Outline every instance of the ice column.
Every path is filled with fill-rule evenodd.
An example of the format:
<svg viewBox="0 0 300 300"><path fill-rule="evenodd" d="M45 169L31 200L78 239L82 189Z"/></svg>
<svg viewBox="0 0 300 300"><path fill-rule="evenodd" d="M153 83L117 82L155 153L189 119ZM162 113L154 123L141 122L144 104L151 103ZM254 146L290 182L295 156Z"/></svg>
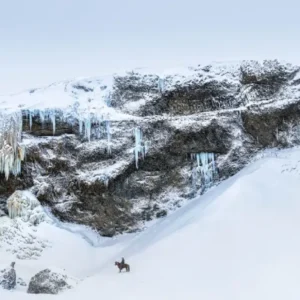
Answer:
<svg viewBox="0 0 300 300"><path fill-rule="evenodd" d="M195 159L197 163L197 172L200 173L201 179L205 186L209 185L213 180L214 176L217 172L216 167L214 155L214 153L201 152L203 153L192 154L192 159Z"/></svg>
<svg viewBox="0 0 300 300"><path fill-rule="evenodd" d="M29 118L30 132L32 129L32 114L30 110L29 112Z"/></svg>
<svg viewBox="0 0 300 300"><path fill-rule="evenodd" d="M142 132L140 128L136 128L134 129L135 135L135 147L134 151L135 155L136 168L138 169L138 162L140 157L144 158L149 149L150 145L150 142L148 141L143 142L143 137Z"/></svg>
<svg viewBox="0 0 300 300"><path fill-rule="evenodd" d="M85 130L85 136L88 140L90 143L91 135L91 120L90 113L87 118L84 120Z"/></svg>
<svg viewBox="0 0 300 300"><path fill-rule="evenodd" d="M0 113L0 173L4 173L6 180L9 178L9 174L18 175L21 171L21 161L23 161L25 156L25 147L21 144L22 124L22 115L21 111L9 114L7 113Z"/></svg>
<svg viewBox="0 0 300 300"><path fill-rule="evenodd" d="M164 79L160 78L158 80L158 90L161 92L159 93L163 93L165 89Z"/></svg>
<svg viewBox="0 0 300 300"><path fill-rule="evenodd" d="M52 123L53 131L53 136L54 134L55 136L56 126L55 111L50 111L49 116Z"/></svg>

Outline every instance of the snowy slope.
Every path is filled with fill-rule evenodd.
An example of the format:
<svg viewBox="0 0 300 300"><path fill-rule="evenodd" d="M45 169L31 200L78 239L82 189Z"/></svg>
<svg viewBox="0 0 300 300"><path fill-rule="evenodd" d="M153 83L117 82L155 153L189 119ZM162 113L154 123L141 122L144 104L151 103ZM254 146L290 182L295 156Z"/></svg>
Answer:
<svg viewBox="0 0 300 300"><path fill-rule="evenodd" d="M99 247L93 247L78 234L69 232L81 230L70 225L65 225L68 230L62 229L49 224L39 226L36 234L48 240L52 247L44 250L40 258L34 261L25 261L17 260L16 268L19 276L26 280L36 272L46 267L57 267L65 270L72 276L83 280L75 289L56 296L57 299L120 299L219 299L300 299L299 277L300 273L300 203L299 198L300 184L300 148L272 153L266 153L265 157L258 160L238 174L218 186L201 197L190 202L183 208L154 224L138 235L126 235L110 240L105 238L94 243ZM35 296L24 294L21 288L13 292L1 291L1 300L24 299L49 299L46 295ZM113 264L115 259L120 259L121 255L125 257L132 269L131 274L119 274ZM12 253L6 252L0 247L0 266L8 264L13 257ZM94 235L82 229L82 233L89 233L90 239L95 239Z"/></svg>
<svg viewBox="0 0 300 300"><path fill-rule="evenodd" d="M193 67L184 67L169 69L162 72L154 69L146 68L140 68L130 71L125 71L105 76L81 78L75 78L68 80L53 83L47 86L31 89L21 92L9 95L0 95L0 112L9 112L21 110L36 111L61 110L65 115L80 116L91 113L102 116L106 120L125 120L140 119L134 115L139 108L152 99L161 96L161 92L176 90L180 86L188 86L194 84L204 85L213 82L218 82L223 84L232 86L233 89L240 87L241 75L241 69L242 67L259 80L267 74L278 75L279 70L288 72L295 73L292 84L288 84L274 99L267 99L264 104L276 102L283 102L278 105L288 102L287 100L294 101L299 99L299 92L297 79L299 68L285 62L271 61L238 61L234 62L214 62L208 65L200 65ZM124 95L120 98L126 98L126 89L128 90L142 86L152 87L151 91L143 93L138 100L128 101L124 106L126 113L113 108L108 105L115 90L118 89L117 82L117 78L127 78L128 82L125 83ZM243 99L243 104L250 105L255 103L260 96L256 91L251 92L252 88L251 84L241 88L235 97Z"/></svg>
<svg viewBox="0 0 300 300"><path fill-rule="evenodd" d="M4 95L0 96L0 112L12 112L21 110L36 111L53 111L58 110L62 111L65 116L71 115L74 116L79 115L82 117L86 114L92 113L96 115L101 115L104 119L110 119L123 120L128 118L133 119L135 118L116 111L107 105L107 101L111 92L113 81L113 76L109 76L105 77L81 79L76 79L54 83L48 86L34 89L10 95Z"/></svg>
<svg viewBox="0 0 300 300"><path fill-rule="evenodd" d="M140 78L136 80L137 82L145 79L141 77L149 75L150 79L145 82L151 84L151 76L163 80L168 79L164 84L164 89L172 89L175 85L182 84L197 80L199 76L199 71L201 71L201 75L206 73L199 68L183 67L165 70L164 72L157 72L157 70L148 68L142 68L131 71L125 71L105 76L81 78L77 78L53 83L47 86L37 88L33 88L25 91L8 95L0 95L0 110L11 110L26 109L30 110L37 109L41 110L46 109L61 109L65 110L70 108L77 102L82 110L97 106L97 109L101 110L106 109L106 101L113 89L115 77L121 76L128 76L131 72L135 72ZM213 75L217 80L225 79L229 81L238 82L237 73L242 62L219 64L215 63L210 65L213 69ZM156 88L159 89L159 82ZM208 76L207 80L212 79Z"/></svg>

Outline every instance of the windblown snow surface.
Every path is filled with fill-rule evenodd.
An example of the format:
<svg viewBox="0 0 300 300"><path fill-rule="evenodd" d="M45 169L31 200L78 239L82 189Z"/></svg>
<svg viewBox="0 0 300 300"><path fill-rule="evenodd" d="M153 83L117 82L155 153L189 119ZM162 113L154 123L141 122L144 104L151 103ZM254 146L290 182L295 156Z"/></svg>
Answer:
<svg viewBox="0 0 300 300"><path fill-rule="evenodd" d="M17 275L24 279L27 283L31 276L47 267L64 269L69 275L79 279L78 285L74 288L56 296L25 294L26 289L18 287L15 291L9 292L0 290L1 300L26 299L88 299L116 299L163 300L174 299L233 300L300 299L300 148L294 148L289 150L266 152L241 172L212 189L203 196L190 201L182 208L163 219L151 225L141 233L124 235L113 239L96 238L95 234L80 226L56 223L44 223L38 226L35 234L38 239L46 239L48 244L36 260L16 260ZM7 250L18 242L12 240L12 245L0 248L0 267L8 265L16 256ZM131 272L119 274L113 262L123 256L131 266ZM5 218L0 218L4 222L11 222ZM27 230L24 226L24 236Z"/></svg>

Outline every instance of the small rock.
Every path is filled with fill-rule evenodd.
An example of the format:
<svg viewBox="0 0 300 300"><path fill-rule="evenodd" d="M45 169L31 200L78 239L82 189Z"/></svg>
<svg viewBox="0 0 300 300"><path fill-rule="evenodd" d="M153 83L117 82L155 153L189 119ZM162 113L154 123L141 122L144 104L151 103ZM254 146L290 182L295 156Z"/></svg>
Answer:
<svg viewBox="0 0 300 300"><path fill-rule="evenodd" d="M156 213L156 217L159 218L163 217L167 215L167 211L166 210L162 210Z"/></svg>
<svg viewBox="0 0 300 300"><path fill-rule="evenodd" d="M19 277L17 280L17 284L21 286L26 287L27 285L23 279Z"/></svg>

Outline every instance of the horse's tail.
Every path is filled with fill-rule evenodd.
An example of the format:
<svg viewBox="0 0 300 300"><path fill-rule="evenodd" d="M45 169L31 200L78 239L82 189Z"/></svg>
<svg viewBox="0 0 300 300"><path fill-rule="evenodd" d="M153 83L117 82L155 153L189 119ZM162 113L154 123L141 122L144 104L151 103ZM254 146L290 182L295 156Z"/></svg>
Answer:
<svg viewBox="0 0 300 300"><path fill-rule="evenodd" d="M130 272L130 265L128 263L128 272Z"/></svg>

